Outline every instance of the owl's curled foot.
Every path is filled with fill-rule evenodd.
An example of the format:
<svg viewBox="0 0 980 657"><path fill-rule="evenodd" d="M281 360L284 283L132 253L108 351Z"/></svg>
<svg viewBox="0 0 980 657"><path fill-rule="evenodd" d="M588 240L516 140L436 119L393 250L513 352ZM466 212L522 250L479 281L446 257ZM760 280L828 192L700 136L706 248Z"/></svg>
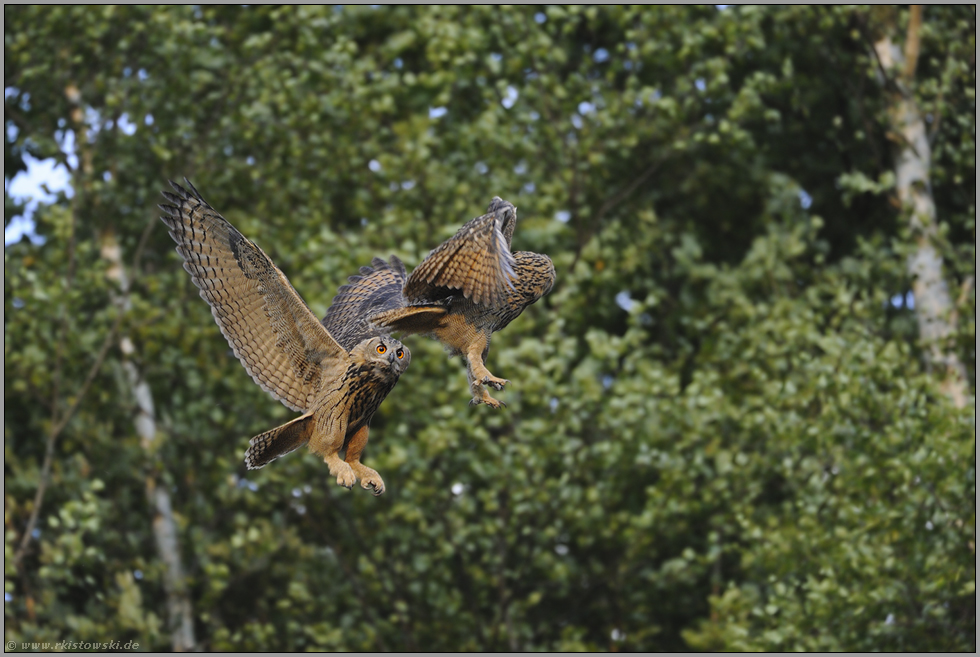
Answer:
<svg viewBox="0 0 980 657"><path fill-rule="evenodd" d="M350 465L342 460L335 454L325 457L324 461L328 464L329 468L330 474L337 477L337 484L350 490L356 482L356 477L353 470Z"/></svg>
<svg viewBox="0 0 980 657"><path fill-rule="evenodd" d="M470 402L470 405L474 405L485 404L495 409L499 409L506 406L505 402L493 398L482 385L475 381L472 386L474 395Z"/></svg>
<svg viewBox="0 0 980 657"><path fill-rule="evenodd" d="M379 496L385 492L385 485L378 472L359 463L355 464L351 464L361 481L360 486L367 490L372 490L373 496Z"/></svg>
<svg viewBox="0 0 980 657"><path fill-rule="evenodd" d="M488 385L499 391L503 390L504 386L511 382L508 380L496 377L488 373L487 375L483 377L482 382L483 384Z"/></svg>

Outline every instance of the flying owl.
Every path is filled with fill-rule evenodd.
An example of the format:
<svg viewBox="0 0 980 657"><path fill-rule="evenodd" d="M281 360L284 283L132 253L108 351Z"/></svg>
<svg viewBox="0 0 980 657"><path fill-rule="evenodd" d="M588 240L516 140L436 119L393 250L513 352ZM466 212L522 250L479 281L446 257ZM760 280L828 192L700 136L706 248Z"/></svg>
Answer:
<svg viewBox="0 0 980 657"><path fill-rule="evenodd" d="M421 334L444 343L451 355L465 357L472 396L470 404L486 404L496 409L506 404L491 397L485 386L500 390L510 381L491 375L485 364L492 334L506 327L529 306L551 291L555 278L555 269L549 256L530 252L511 253L511 243L517 220L516 207L494 196L486 213L468 222L455 235L433 250L408 277L404 263L392 255L387 263L378 257L340 288L321 324L343 344L368 330L400 332L404 335Z"/></svg>
<svg viewBox="0 0 980 657"><path fill-rule="evenodd" d="M206 203L190 182L185 179L190 191L170 181L176 193L162 192L173 205L159 205L167 216L161 217L203 298L208 302L218 325L232 349L254 381L289 408L302 413L300 417L252 438L244 460L249 469L259 469L277 458L308 444L310 451L322 457L339 485L351 488L359 478L362 487L380 495L386 489L379 474L359 461L367 441L371 418L411 362L410 351L384 329L365 324L344 328L342 343L324 327L269 257ZM346 448L343 461L338 453Z"/></svg>

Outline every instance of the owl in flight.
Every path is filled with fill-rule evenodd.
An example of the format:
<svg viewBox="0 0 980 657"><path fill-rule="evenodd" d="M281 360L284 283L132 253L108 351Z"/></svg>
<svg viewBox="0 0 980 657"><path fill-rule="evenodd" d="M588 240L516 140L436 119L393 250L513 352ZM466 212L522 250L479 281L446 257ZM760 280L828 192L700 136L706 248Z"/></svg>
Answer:
<svg viewBox="0 0 980 657"><path fill-rule="evenodd" d="M359 461L368 439L369 422L410 362L410 351L388 335L388 330L363 323L338 329L336 335L321 323L269 257L207 204L186 178L189 191L171 181L175 193L162 192L171 205L159 205L166 214L162 218L203 298L208 302L218 325L232 349L254 381L289 408L302 413L300 417L252 438L244 459L248 469L257 469L304 445L324 459L338 484L350 489L359 478L362 487L380 495L386 489L379 474ZM345 448L345 459L338 455Z"/></svg>
<svg viewBox="0 0 980 657"><path fill-rule="evenodd" d="M491 397L485 386L500 390L509 382L490 373L485 365L492 333L503 329L525 309L550 291L555 281L555 269L549 256L530 252L511 253L511 243L517 220L516 207L496 196L490 203L487 213L468 222L455 235L433 250L408 277L403 263L393 255L387 263L378 257L340 288L321 323L343 345L370 330L400 332L404 335L423 334L444 344L452 355L465 357L473 404L486 404L496 409L505 404Z"/></svg>

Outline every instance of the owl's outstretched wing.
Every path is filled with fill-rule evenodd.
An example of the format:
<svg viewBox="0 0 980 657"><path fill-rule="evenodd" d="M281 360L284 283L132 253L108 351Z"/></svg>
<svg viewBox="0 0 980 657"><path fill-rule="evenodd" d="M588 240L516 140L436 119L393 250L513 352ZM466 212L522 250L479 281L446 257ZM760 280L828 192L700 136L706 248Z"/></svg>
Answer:
<svg viewBox="0 0 980 657"><path fill-rule="evenodd" d="M424 321L422 327L429 327L447 312L444 307L429 305L409 308L403 290L407 277L405 266L400 259L392 255L387 263L382 258L374 258L370 266L361 267L359 275L349 277L349 283L340 287L321 323L343 347L349 350L363 340L380 335L389 335L393 329L375 321L379 317L388 317L394 311L400 316L408 314Z"/></svg>
<svg viewBox="0 0 980 657"><path fill-rule="evenodd" d="M495 196L487 213L468 222L452 237L434 249L409 277L404 288L404 294L410 303L434 302L460 292L476 304L493 306L502 303L508 292L513 289L514 271L514 258L510 250L510 241L516 222L516 209L512 204Z"/></svg>
<svg viewBox="0 0 980 657"><path fill-rule="evenodd" d="M316 396L323 367L327 360L344 361L349 358L347 353L320 323L283 274L266 254L207 204L190 182L185 179L190 191L170 181L176 193L163 192L164 197L174 205L159 205L166 215L161 218L168 227L193 281L200 289L200 294L209 304L217 323L233 350L255 382L288 407L297 411L308 411Z"/></svg>

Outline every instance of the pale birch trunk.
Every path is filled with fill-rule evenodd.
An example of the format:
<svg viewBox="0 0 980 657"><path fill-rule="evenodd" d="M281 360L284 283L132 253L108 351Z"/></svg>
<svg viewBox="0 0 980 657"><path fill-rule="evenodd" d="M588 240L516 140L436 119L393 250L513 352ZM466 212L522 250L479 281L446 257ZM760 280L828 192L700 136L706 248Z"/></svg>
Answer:
<svg viewBox="0 0 980 657"><path fill-rule="evenodd" d="M943 375L942 388L958 408L967 405L969 391L966 379L966 370L956 353L952 341L955 331L956 314L947 284L943 276L943 260L933 243L937 233L937 217L930 182L931 149L923 117L915 101L912 87L919 49L919 28L921 24L921 5L912 5L904 52L892 39L897 25L882 26L882 34L873 46L886 78L884 82L891 95L888 109L895 166L897 193L903 212L907 213L916 243L916 252L908 259L907 268L912 279L916 315L922 344L925 349L928 366Z"/></svg>
<svg viewBox="0 0 980 657"><path fill-rule="evenodd" d="M152 527L158 552L164 565L164 587L167 598L167 612L173 650L177 652L193 651L195 647L193 615L180 553L177 524L173 513L170 496L165 486L159 485L155 473L151 472L145 481L148 500L154 512ZM156 435L156 423L152 393L134 360L135 348L130 338L123 333L119 342L123 358L122 363L137 409L135 427L144 448L148 454ZM119 290L115 300L120 312L125 312L130 307L129 282L123 264L121 250L113 233L110 229L101 235L101 255L110 263L106 276L117 285Z"/></svg>

